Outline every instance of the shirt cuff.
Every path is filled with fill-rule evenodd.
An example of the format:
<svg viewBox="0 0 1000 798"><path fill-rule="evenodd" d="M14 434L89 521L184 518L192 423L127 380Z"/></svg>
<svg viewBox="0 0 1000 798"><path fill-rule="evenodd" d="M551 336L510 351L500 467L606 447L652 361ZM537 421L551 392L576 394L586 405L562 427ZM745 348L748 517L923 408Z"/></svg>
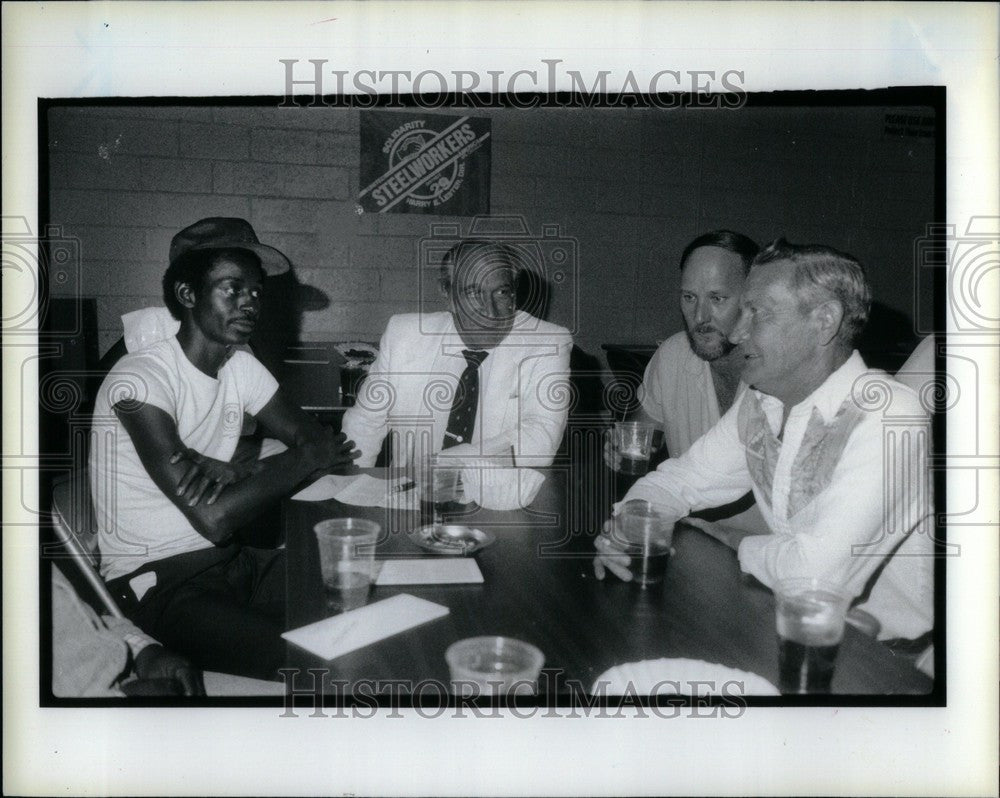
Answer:
<svg viewBox="0 0 1000 798"><path fill-rule="evenodd" d="M673 516L678 520L689 514L691 508L685 507L676 501L671 501L672 497L664 490L651 483L646 479L639 479L615 507L615 511L627 502L636 500L647 502L659 511Z"/></svg>
<svg viewBox="0 0 1000 798"><path fill-rule="evenodd" d="M770 588L773 581L763 562L763 550L772 540L772 535L765 534L763 535L748 535L741 540L737 549L737 555L741 571L751 575Z"/></svg>
<svg viewBox="0 0 1000 798"><path fill-rule="evenodd" d="M117 632L129 648L133 657L137 656L139 652L150 645L161 645L158 641L147 635L132 623L124 618L105 618L108 629Z"/></svg>

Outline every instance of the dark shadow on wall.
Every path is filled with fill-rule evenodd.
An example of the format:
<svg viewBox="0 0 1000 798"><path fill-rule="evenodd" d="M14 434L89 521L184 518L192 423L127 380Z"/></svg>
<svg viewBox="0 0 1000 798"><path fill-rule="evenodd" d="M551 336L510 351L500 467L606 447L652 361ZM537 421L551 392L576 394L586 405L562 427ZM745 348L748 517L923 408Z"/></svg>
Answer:
<svg viewBox="0 0 1000 798"><path fill-rule="evenodd" d="M273 374L277 372L288 348L302 343L301 338L303 318L305 311L325 310L330 304L330 298L326 293L316 287L299 282L293 266L287 273L266 278L264 298L261 316L250 342L256 356Z"/></svg>
<svg viewBox="0 0 1000 798"><path fill-rule="evenodd" d="M570 363L571 379L576 400L570 415L570 421L595 421L604 417L605 411L603 371L599 358L574 345L571 351Z"/></svg>
<svg viewBox="0 0 1000 798"><path fill-rule="evenodd" d="M518 274L517 291L517 307L533 316L542 320L548 320L551 305L552 287L550 281L537 271L526 267Z"/></svg>
<svg viewBox="0 0 1000 798"><path fill-rule="evenodd" d="M868 322L858 341L856 346L869 367L883 369L894 374L913 351L920 338L915 333L911 317L880 302L873 302L871 308Z"/></svg>

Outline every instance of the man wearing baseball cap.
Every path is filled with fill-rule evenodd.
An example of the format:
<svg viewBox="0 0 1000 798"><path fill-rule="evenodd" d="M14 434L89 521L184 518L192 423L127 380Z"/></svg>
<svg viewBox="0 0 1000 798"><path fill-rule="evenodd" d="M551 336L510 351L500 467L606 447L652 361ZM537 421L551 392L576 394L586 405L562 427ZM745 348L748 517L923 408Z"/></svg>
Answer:
<svg viewBox="0 0 1000 798"><path fill-rule="evenodd" d="M96 398L90 465L91 486L98 524L101 572L125 613L142 629L167 646L190 657L201 668L272 679L284 662L284 552L256 547L254 525L305 480L351 464L353 444L324 426L283 397L274 378L254 356L239 347L248 341L258 321L266 276L287 272L289 264L282 252L260 243L248 221L213 217L197 221L174 236L163 282L164 303L180 324L178 333L122 358L107 375ZM244 413L254 417L263 433L282 442L288 449L265 459L240 459L237 451Z"/></svg>

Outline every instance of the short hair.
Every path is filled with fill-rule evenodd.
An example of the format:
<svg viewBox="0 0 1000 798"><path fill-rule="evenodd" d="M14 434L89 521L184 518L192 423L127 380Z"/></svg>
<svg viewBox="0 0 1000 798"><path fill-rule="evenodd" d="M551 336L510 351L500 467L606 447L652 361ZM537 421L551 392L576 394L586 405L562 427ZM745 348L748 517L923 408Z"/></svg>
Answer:
<svg viewBox="0 0 1000 798"><path fill-rule="evenodd" d="M483 239L464 239L451 247L442 258L440 269L441 285L446 292L450 292L455 268L460 265L466 265L470 260L481 261L485 267L498 261L502 261L512 269L516 282L524 268L523 256L513 247L505 243Z"/></svg>
<svg viewBox="0 0 1000 798"><path fill-rule="evenodd" d="M162 278L163 301L174 319L182 320L183 308L175 294L175 286L180 283L188 283L196 293L202 289L205 277L217 261L223 258L243 266L254 265L260 270L263 279L265 275L260 258L256 253L242 248L190 249L170 263Z"/></svg>
<svg viewBox="0 0 1000 798"><path fill-rule="evenodd" d="M704 247L715 247L723 249L737 255L743 260L744 276L748 274L754 259L760 251L759 247L751 238L736 232L722 229L708 232L698 236L686 246L682 253L680 261L680 270L683 271L688 258L697 249Z"/></svg>
<svg viewBox="0 0 1000 798"><path fill-rule="evenodd" d="M843 309L843 317L838 336L843 344L852 348L866 325L871 307L871 290L862 264L853 256L824 245L796 245L779 238L767 246L753 261L753 266L782 261L792 264L791 286L799 298L802 312L832 298L840 302Z"/></svg>

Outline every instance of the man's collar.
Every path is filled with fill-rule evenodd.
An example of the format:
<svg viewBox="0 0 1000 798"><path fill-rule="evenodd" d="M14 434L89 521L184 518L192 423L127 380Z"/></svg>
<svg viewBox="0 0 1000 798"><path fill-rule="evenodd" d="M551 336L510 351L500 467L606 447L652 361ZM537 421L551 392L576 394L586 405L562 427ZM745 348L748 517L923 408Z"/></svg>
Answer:
<svg viewBox="0 0 1000 798"><path fill-rule="evenodd" d="M809 415L814 407L819 411L825 423L829 423L833 419L845 400L851 393L853 387L859 377L869 370L858 351L854 350L847 360L841 366L828 376L824 382L808 396L792 408L790 415L801 411ZM777 398L755 390L762 406L784 408L783 403Z"/></svg>
<svg viewBox="0 0 1000 798"><path fill-rule="evenodd" d="M522 332L533 332L536 327L538 320L524 311L516 310L511 330L507 334L498 344L508 344L516 342ZM442 332L446 336L453 336L456 340L460 340L461 336L455 321L454 312L447 311L448 319L446 329Z"/></svg>

